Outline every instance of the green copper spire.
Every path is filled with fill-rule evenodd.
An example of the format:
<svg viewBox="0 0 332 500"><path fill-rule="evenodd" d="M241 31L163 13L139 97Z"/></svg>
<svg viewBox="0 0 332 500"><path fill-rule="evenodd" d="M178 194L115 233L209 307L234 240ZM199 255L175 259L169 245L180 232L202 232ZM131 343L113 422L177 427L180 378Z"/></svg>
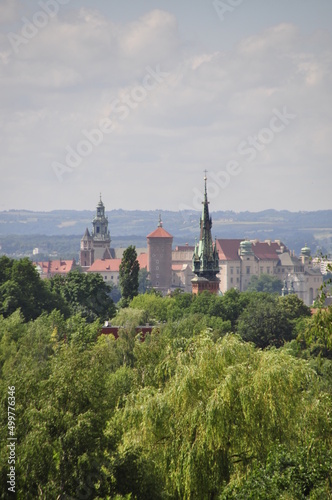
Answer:
<svg viewBox="0 0 332 500"><path fill-rule="evenodd" d="M200 239L198 243L196 243L193 258L193 264L192 271L198 276L213 280L219 272L219 259L215 244L213 242L211 230L212 228L212 220L209 214L209 202L207 196L207 181L206 172L205 170L204 183L204 198L200 223Z"/></svg>

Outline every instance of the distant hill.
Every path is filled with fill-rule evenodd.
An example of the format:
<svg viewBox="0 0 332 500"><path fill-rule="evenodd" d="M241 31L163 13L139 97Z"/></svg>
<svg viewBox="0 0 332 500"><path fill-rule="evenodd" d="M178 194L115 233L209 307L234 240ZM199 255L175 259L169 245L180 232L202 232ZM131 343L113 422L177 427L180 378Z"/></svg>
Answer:
<svg viewBox="0 0 332 500"><path fill-rule="evenodd" d="M259 212L240 212L224 211L212 212L213 224L213 235L218 238L236 238L247 237L251 239L257 238L261 240L270 239L281 239L291 249L299 253L302 246L306 243L311 247L313 252L320 248L324 253L332 252L332 210L309 212L299 212L279 211L271 209ZM54 241L61 242L61 252L67 255L67 249L71 256L77 244L76 254L79 250L79 241L87 226L90 230L95 211L58 210L47 212L36 212L22 210L0 211L0 242L3 252L7 253L5 247L10 241L23 244L28 243L31 253L34 246L45 246L45 237L47 237L48 252ZM146 235L157 226L160 211L129 211L120 209L107 212L112 240L112 246L126 246L132 243L141 247L146 245ZM174 244L193 243L199 234L199 212L186 210L181 212L167 211L161 211L161 216L165 227L174 237ZM24 253L26 249L20 248Z"/></svg>

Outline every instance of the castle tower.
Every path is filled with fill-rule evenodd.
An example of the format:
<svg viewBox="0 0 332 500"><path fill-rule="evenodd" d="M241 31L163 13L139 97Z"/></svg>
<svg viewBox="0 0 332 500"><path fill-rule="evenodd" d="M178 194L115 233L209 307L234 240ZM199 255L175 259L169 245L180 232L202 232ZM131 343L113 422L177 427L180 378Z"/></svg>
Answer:
<svg viewBox="0 0 332 500"><path fill-rule="evenodd" d="M150 274L150 281L152 287L164 293L165 293L170 289L172 282L172 248L173 236L166 231L162 226L162 222L159 215L159 221L157 229L152 232L147 236L148 258L148 271Z"/></svg>
<svg viewBox="0 0 332 500"><path fill-rule="evenodd" d="M209 213L207 194L207 178L205 174L204 180L205 184L204 200L203 203L202 213L200 221L200 240L195 246L192 263L192 271L196 276L191 280L192 286L192 293L197 294L203 291L207 290L212 293L217 294L219 291L219 284L220 280L216 277L219 272L219 256L216 248L216 244L213 243L211 230L212 226L212 220Z"/></svg>
<svg viewBox="0 0 332 500"><path fill-rule="evenodd" d="M100 200L96 208L96 214L92 222L93 226L92 236L93 242L94 256L94 260L101 259L107 259L111 258L110 245L111 241L110 234L108 228L108 219L105 215L105 207L101 199L101 194L100 196Z"/></svg>
<svg viewBox="0 0 332 500"><path fill-rule="evenodd" d="M110 248L111 239L108 227L108 219L105 215L105 208L100 196L100 200L96 209L96 214L92 222L93 227L92 236L87 228L81 241L80 250L80 264L83 269L84 270L88 268L93 264L95 260L100 259L112 258Z"/></svg>

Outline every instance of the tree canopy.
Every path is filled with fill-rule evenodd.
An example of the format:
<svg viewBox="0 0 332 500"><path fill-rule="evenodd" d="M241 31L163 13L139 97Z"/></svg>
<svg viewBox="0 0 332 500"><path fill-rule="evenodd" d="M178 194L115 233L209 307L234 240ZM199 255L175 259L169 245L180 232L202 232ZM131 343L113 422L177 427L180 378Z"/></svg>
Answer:
<svg viewBox="0 0 332 500"><path fill-rule="evenodd" d="M17 497L29 500L68 498L132 500L198 499L203 500L327 499L331 497L332 473L332 406L331 307L313 313L295 296L280 297L276 294L232 290L219 297L205 292L197 296L177 292L165 297L153 292L135 296L126 307L115 310L109 299L109 289L102 279L77 273L43 282L27 262L14 263L5 259L0 261L0 285L12 290L13 302L2 300L1 305L6 314L0 314L0 438L4 444L8 437L8 387L15 387L16 487ZM8 498L8 449L4 445L0 449L0 498ZM117 340L111 335L101 335L101 320L114 313L112 322L119 326ZM144 335L136 329L148 322L153 325L152 332ZM38 287L48 298L37 302ZM22 287L26 291L26 298L19 294ZM30 277L30 284L24 283L24 277Z"/></svg>

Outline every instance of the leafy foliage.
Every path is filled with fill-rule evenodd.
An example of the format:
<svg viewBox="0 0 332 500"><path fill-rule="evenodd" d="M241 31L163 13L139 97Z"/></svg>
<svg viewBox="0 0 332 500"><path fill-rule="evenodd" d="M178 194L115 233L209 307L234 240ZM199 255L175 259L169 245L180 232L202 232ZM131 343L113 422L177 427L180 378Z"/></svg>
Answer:
<svg viewBox="0 0 332 500"><path fill-rule="evenodd" d="M98 319L103 321L113 317L115 313L115 308L114 303L110 296L111 287L105 283L101 275L97 273L89 273L85 274L78 271L73 271L64 276L57 275L50 279L49 284L51 290L64 299L69 306L72 314L80 313L88 322L92 322Z"/></svg>
<svg viewBox="0 0 332 500"><path fill-rule="evenodd" d="M134 246L130 246L124 251L123 255L119 270L119 282L121 290L123 304L127 305L130 300L138 294L139 279L139 264L137 258L137 254L136 250Z"/></svg>
<svg viewBox="0 0 332 500"><path fill-rule="evenodd" d="M262 274L259 276L253 275L250 280L247 291L253 291L271 293L276 293L279 295L281 295L283 284L281 280L274 276L266 274Z"/></svg>
<svg viewBox="0 0 332 500"><path fill-rule="evenodd" d="M23 315L26 320L35 319L44 311L49 312L56 308L66 312L66 304L61 298L49 290L46 283L42 281L38 273L30 260L26 258L19 260L10 259L4 256L0 258L0 312L4 317L8 317L19 308L20 308Z"/></svg>
<svg viewBox="0 0 332 500"><path fill-rule="evenodd" d="M7 387L15 385L16 409L16 473L18 498L34 499L38 498L133 499L280 499L331 499L332 433L332 364L329 341L331 308L311 316L309 309L294 296L280 297L258 292L239 293L234 289L220 298L206 293L196 297L178 292L164 298L154 292L134 297L127 308L120 309L112 321L120 326L117 340L112 336L101 335L99 315L108 310L108 290L103 283L74 273L66 284L63 279L51 280L48 292L68 305L66 313L55 310L28 321L19 309L6 317L0 315L0 439L5 443L8 436ZM7 498L8 451L4 445L0 450L0 498ZM0 267L0 280L19 282L18 277L12 274L10 260ZM143 342L135 327L148 322L155 326ZM103 289L101 304L96 305L91 296ZM22 306L18 295L17 306Z"/></svg>
<svg viewBox="0 0 332 500"><path fill-rule="evenodd" d="M303 330L299 334L298 339L304 348L309 348L312 355L318 355L332 359L332 306L330 306L326 309L318 309L315 313L312 318L308 319L303 326Z"/></svg>

